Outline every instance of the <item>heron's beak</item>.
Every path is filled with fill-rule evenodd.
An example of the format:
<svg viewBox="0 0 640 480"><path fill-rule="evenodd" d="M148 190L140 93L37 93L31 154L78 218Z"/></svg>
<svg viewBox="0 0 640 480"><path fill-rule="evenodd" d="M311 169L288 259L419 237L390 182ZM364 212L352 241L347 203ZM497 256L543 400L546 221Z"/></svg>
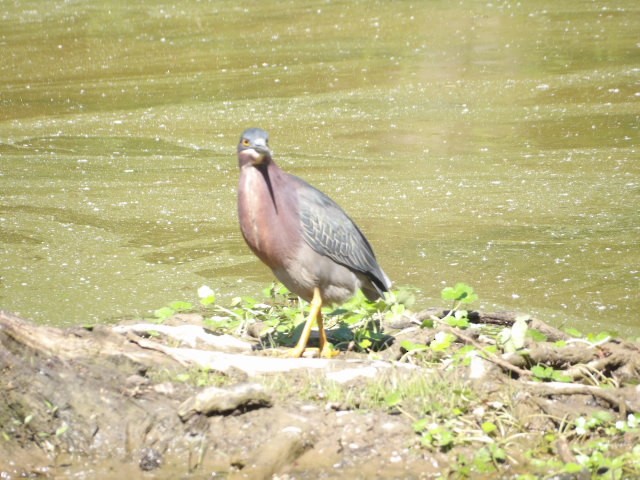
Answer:
<svg viewBox="0 0 640 480"><path fill-rule="evenodd" d="M257 139L252 146L253 147L245 151L251 158L254 165L259 165L263 163L266 159L271 157L271 151L267 145L265 139Z"/></svg>
<svg viewBox="0 0 640 480"><path fill-rule="evenodd" d="M254 166L258 166L266 164L271 158L272 153L267 143L267 140L262 138L258 138L251 141L251 144L245 140L238 147L238 157L240 166L245 166L249 165Z"/></svg>

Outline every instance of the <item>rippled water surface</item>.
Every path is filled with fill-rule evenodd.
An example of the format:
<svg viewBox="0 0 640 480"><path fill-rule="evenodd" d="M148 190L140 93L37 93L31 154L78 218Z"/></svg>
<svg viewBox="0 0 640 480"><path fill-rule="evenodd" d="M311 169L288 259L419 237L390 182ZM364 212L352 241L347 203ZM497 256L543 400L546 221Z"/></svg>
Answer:
<svg viewBox="0 0 640 480"><path fill-rule="evenodd" d="M381 263L396 284L415 287L421 306L442 305L438 295L443 286L460 281L473 285L481 297L475 308L522 310L559 325L640 335L640 160L638 150L640 103L640 4L624 2L547 1L513 2L280 2L182 1L3 2L0 28L0 306L45 323L66 324L101 321L146 313L175 299L194 300L198 286L209 284L223 299L239 295L257 296L273 277L247 250L238 232L235 208L237 173L235 146L243 128L257 125L269 130L279 165L321 188L346 208L370 238Z"/></svg>

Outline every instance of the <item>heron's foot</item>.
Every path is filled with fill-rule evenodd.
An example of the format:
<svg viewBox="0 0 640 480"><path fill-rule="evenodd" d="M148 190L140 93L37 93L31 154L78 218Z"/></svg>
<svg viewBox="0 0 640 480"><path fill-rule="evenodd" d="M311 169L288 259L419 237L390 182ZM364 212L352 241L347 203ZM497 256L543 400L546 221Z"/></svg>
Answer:
<svg viewBox="0 0 640 480"><path fill-rule="evenodd" d="M274 347L272 348L266 348L260 351L266 356L276 357L283 358L296 358L295 352L292 352L293 348L281 347Z"/></svg>
<svg viewBox="0 0 640 480"><path fill-rule="evenodd" d="M329 342L325 342L323 346L320 350L319 355L322 358L326 358L330 359L335 357L339 355L340 351L335 349L333 345Z"/></svg>
<svg viewBox="0 0 640 480"><path fill-rule="evenodd" d="M339 350L334 349L332 344L326 343L322 349L315 347L307 347L303 348L295 347L285 351L279 350L276 355L288 358L296 358L307 357L316 358L316 357L329 359L334 358L340 353Z"/></svg>
<svg viewBox="0 0 640 480"><path fill-rule="evenodd" d="M298 345L298 346L295 347L284 351L282 356L288 358L298 358L302 357L304 353L307 349Z"/></svg>

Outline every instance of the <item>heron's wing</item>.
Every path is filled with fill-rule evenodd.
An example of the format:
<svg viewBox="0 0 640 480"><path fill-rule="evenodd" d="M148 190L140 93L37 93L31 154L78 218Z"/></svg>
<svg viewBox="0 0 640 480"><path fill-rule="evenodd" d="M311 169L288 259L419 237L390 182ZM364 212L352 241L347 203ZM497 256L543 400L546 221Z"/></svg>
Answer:
<svg viewBox="0 0 640 480"><path fill-rule="evenodd" d="M388 279L379 267L372 249L366 238L350 217L332 200L321 192L300 179L302 183L298 189L298 205L304 239L317 252L330 258L340 264L374 278L384 287L382 292L388 288Z"/></svg>

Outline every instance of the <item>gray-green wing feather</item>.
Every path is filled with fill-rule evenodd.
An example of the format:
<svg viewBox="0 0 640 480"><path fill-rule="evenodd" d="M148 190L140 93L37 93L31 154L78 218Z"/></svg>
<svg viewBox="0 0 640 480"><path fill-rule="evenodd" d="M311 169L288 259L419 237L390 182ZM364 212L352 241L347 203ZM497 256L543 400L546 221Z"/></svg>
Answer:
<svg viewBox="0 0 640 480"><path fill-rule="evenodd" d="M314 250L351 269L373 277L386 289L386 277L379 267L372 249L369 243L357 226L345 212L334 202L321 192L301 180L302 184L298 190L298 205L304 239Z"/></svg>

